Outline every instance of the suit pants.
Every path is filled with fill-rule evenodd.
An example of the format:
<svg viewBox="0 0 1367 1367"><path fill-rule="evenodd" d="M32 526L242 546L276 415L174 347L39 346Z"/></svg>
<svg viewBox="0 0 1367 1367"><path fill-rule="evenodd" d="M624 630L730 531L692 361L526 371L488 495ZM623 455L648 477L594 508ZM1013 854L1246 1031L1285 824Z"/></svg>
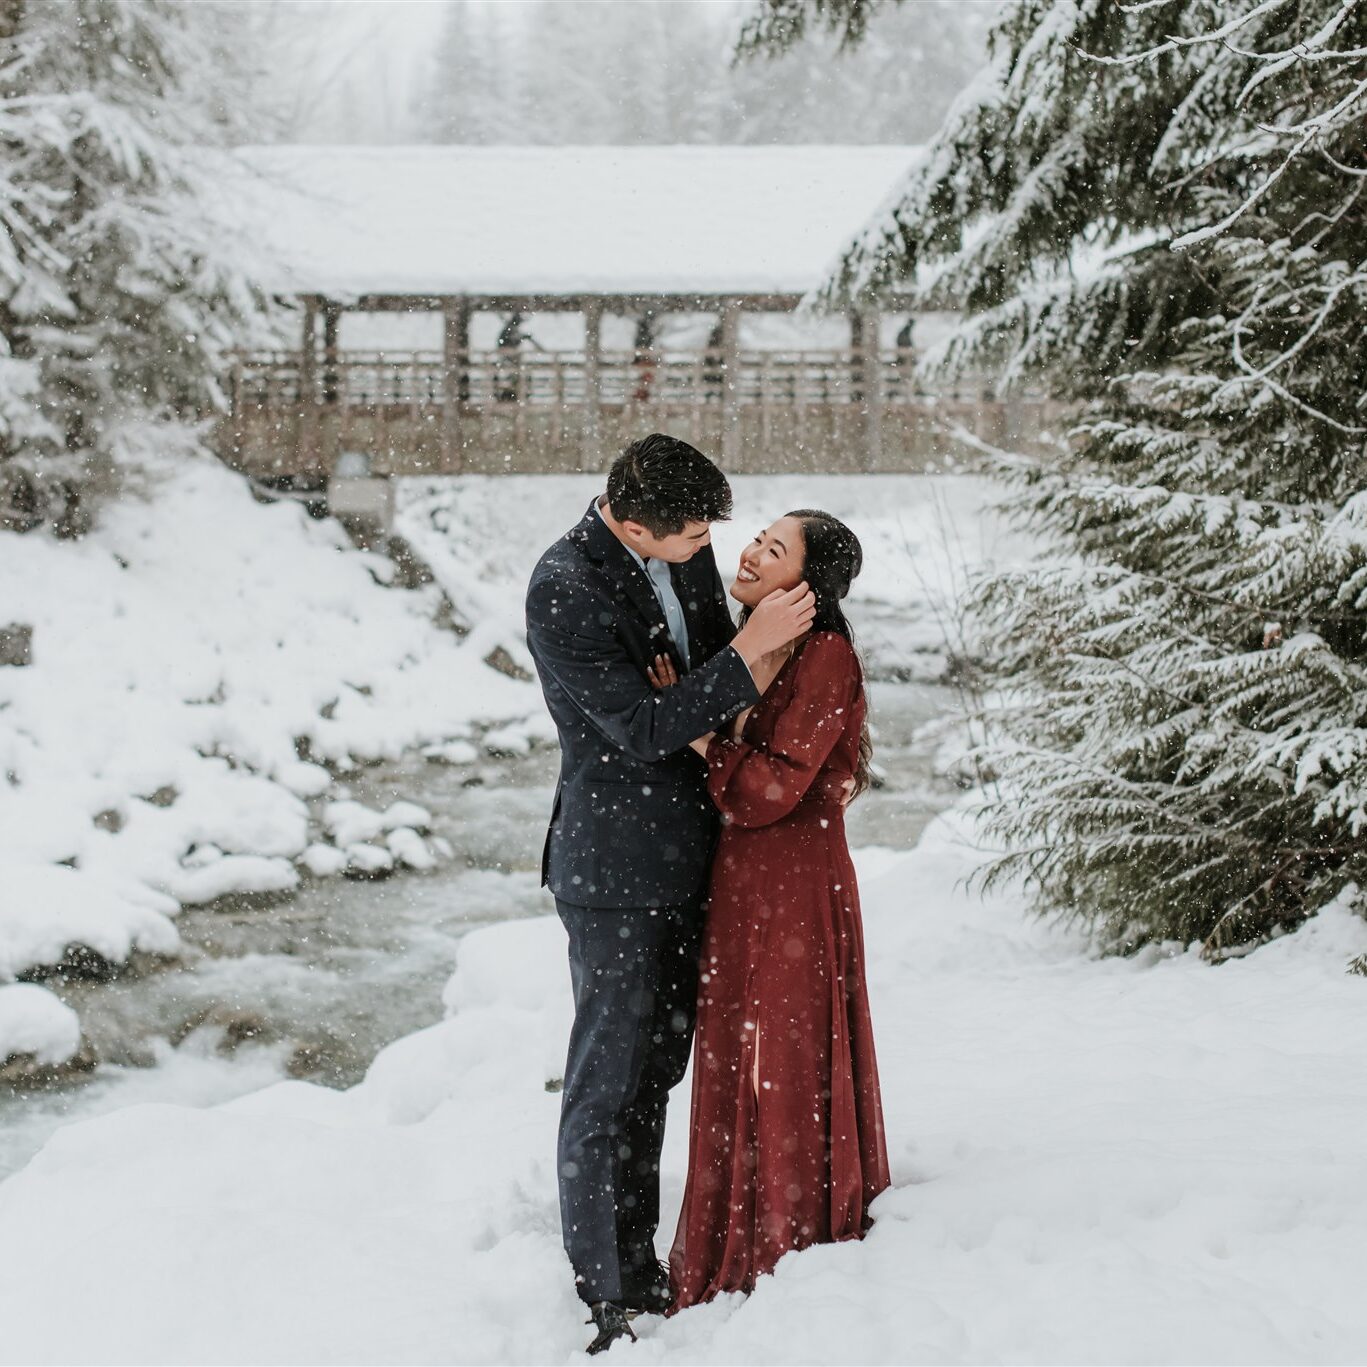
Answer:
<svg viewBox="0 0 1367 1367"><path fill-rule="evenodd" d="M656 1273L654 1238L659 1221L659 1169L668 1093L684 1076L692 1041L703 913L701 897L690 906L623 910L579 907L557 901L557 910L567 931L575 1013L567 1057L558 1142L559 1189L564 1243L583 1300L619 1302Z"/></svg>

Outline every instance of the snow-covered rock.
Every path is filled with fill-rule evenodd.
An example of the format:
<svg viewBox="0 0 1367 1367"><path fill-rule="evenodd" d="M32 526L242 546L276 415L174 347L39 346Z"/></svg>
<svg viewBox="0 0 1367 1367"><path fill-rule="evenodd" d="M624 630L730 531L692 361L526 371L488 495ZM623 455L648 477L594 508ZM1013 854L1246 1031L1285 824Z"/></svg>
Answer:
<svg viewBox="0 0 1367 1367"><path fill-rule="evenodd" d="M217 846L211 843L205 843L197 845L182 858L181 863L184 868L195 870L202 869L220 861L224 858L224 852Z"/></svg>
<svg viewBox="0 0 1367 1367"><path fill-rule="evenodd" d="M425 831L430 828L432 820L431 814L426 808L409 801L397 801L385 809L383 829L387 832L392 832L402 828L411 828L417 831Z"/></svg>
<svg viewBox="0 0 1367 1367"><path fill-rule="evenodd" d="M482 737L483 747L487 753L493 756L524 756L530 753L532 746L532 740L525 727L506 726L492 729Z"/></svg>
<svg viewBox="0 0 1367 1367"><path fill-rule="evenodd" d="M328 791L333 782L331 774L322 766L301 761L286 763L277 768L273 776L275 780L296 796L304 798L320 796Z"/></svg>
<svg viewBox="0 0 1367 1367"><path fill-rule="evenodd" d="M423 756L433 762L454 765L463 765L475 762L479 757L479 751L470 741L463 739L456 739L423 748Z"/></svg>
<svg viewBox="0 0 1367 1367"><path fill-rule="evenodd" d="M347 846L344 852L346 860L345 872L349 877L364 878L377 878L386 876L394 871L395 863L394 856L388 849L372 844L358 843Z"/></svg>
<svg viewBox="0 0 1367 1367"><path fill-rule="evenodd" d="M416 871L426 871L436 867L437 857L417 831L407 827L401 827L387 834L386 846L398 862Z"/></svg>
<svg viewBox="0 0 1367 1367"><path fill-rule="evenodd" d="M48 989L32 984L18 983L0 986L0 1064L19 1058L28 1059L42 1067L51 1068L71 1061L81 1049L82 1033L78 1015Z"/></svg>
<svg viewBox="0 0 1367 1367"><path fill-rule="evenodd" d="M312 843L299 857L298 862L316 877L328 877L340 873L347 867L347 854L333 846L321 843Z"/></svg>
<svg viewBox="0 0 1367 1367"><path fill-rule="evenodd" d="M124 964L134 951L157 955L175 955L181 940L170 918L179 909L175 900L131 881L117 882L67 867L16 861L0 857L0 981L13 978L34 965L58 964L72 945L88 948L112 965Z"/></svg>
<svg viewBox="0 0 1367 1367"><path fill-rule="evenodd" d="M352 799L345 799L328 803L324 809L323 819L326 829L339 846L348 846L371 840L383 833L385 829L385 820L382 812Z"/></svg>
<svg viewBox="0 0 1367 1367"><path fill-rule="evenodd" d="M293 890L299 883L298 873L288 859L251 855L229 855L196 869L185 869L171 881L168 889L182 905L202 905L230 895L283 893Z"/></svg>

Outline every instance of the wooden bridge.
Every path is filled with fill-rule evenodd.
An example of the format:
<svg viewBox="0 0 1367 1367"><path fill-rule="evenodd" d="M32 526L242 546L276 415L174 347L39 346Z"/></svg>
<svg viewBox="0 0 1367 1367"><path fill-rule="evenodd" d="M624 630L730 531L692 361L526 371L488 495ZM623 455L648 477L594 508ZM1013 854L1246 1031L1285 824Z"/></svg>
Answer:
<svg viewBox="0 0 1367 1367"><path fill-rule="evenodd" d="M1003 401L981 385L929 393L912 378L915 356L907 350L855 349L793 352L681 353L393 352L280 352L241 358L232 375L232 413L221 424L217 443L226 460L255 476L322 484L345 452L363 456L372 474L397 475L601 470L632 438L657 429L682 437L716 457L729 472L902 471L941 467L963 447L951 434L959 428L996 447L1030 447L1047 417L1044 403L1027 397Z"/></svg>
<svg viewBox="0 0 1367 1367"><path fill-rule="evenodd" d="M919 470L953 455L956 426L993 445L1025 447L1049 416L1037 399L1000 399L983 383L929 394L917 383L908 339L921 346L935 315L912 316L910 297L823 321L789 316L919 153L915 148L391 148L278 148L244 149L244 202L256 205L258 237L281 271L275 291L300 305L298 342L289 350L241 357L232 375L231 412L218 429L218 449L228 461L256 475L322 485L337 467L367 466L375 475L602 470L629 440L656 429L688 438L732 472ZM522 319L539 320L536 345L518 338Z"/></svg>

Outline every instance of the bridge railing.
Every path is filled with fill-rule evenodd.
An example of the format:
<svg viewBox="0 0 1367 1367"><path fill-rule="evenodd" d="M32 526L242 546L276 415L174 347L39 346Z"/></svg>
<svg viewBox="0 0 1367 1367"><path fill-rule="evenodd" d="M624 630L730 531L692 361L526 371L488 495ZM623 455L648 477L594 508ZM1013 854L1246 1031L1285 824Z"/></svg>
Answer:
<svg viewBox="0 0 1367 1367"><path fill-rule="evenodd" d="M915 351L884 349L874 352L846 350L748 351L740 353L734 376L729 378L720 353L604 352L594 372L583 352L487 351L458 354L456 391L462 404L475 407L506 404L585 406L596 381L600 404L650 403L785 406L923 402L927 394L914 377ZM261 353L240 358L235 380L234 403L258 408L312 403L364 406L445 404L448 391L448 363L440 352L344 352L313 367L311 394L304 394L304 370L298 352ZM984 386L968 384L955 391L957 397L983 392Z"/></svg>
<svg viewBox="0 0 1367 1367"><path fill-rule="evenodd" d="M1032 394L999 398L981 381L928 390L915 377L916 353L902 349L742 351L729 371L717 351L584 353L498 350L435 352L278 352L239 357L233 375L232 412L219 427L218 449L234 464L257 473L324 478L343 452L365 452L373 469L385 473L596 470L634 436L653 430L668 430L717 455L729 471L934 469L989 445L1028 450L1042 433L1058 425L1055 406Z"/></svg>

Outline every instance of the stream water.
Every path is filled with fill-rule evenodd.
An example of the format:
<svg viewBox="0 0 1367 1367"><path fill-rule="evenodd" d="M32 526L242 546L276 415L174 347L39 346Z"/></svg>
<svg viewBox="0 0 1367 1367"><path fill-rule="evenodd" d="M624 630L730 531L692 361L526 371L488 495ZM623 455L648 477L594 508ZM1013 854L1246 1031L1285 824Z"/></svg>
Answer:
<svg viewBox="0 0 1367 1367"><path fill-rule="evenodd" d="M0 1178L22 1165L56 1128L72 1120L145 1101L211 1105L290 1075L333 1086L351 1086L385 1044L442 1018L441 994L464 935L478 925L551 912L551 900L538 886L539 857L559 755L552 746L522 757L447 768L416 757L366 770L350 785L351 796L376 807L404 798L423 804L433 815L433 830L451 842L455 857L428 874L400 874L382 882L314 879L286 899L240 899L183 913L179 921L186 952L176 964L127 974L112 982L51 984L78 1012L102 1064L81 1081L47 1090L0 1089ZM921 683L873 683L871 699L882 785L853 805L846 822L851 845L907 848L955 790L933 770L934 741L925 734L926 724L953 713L957 699L950 689Z"/></svg>

